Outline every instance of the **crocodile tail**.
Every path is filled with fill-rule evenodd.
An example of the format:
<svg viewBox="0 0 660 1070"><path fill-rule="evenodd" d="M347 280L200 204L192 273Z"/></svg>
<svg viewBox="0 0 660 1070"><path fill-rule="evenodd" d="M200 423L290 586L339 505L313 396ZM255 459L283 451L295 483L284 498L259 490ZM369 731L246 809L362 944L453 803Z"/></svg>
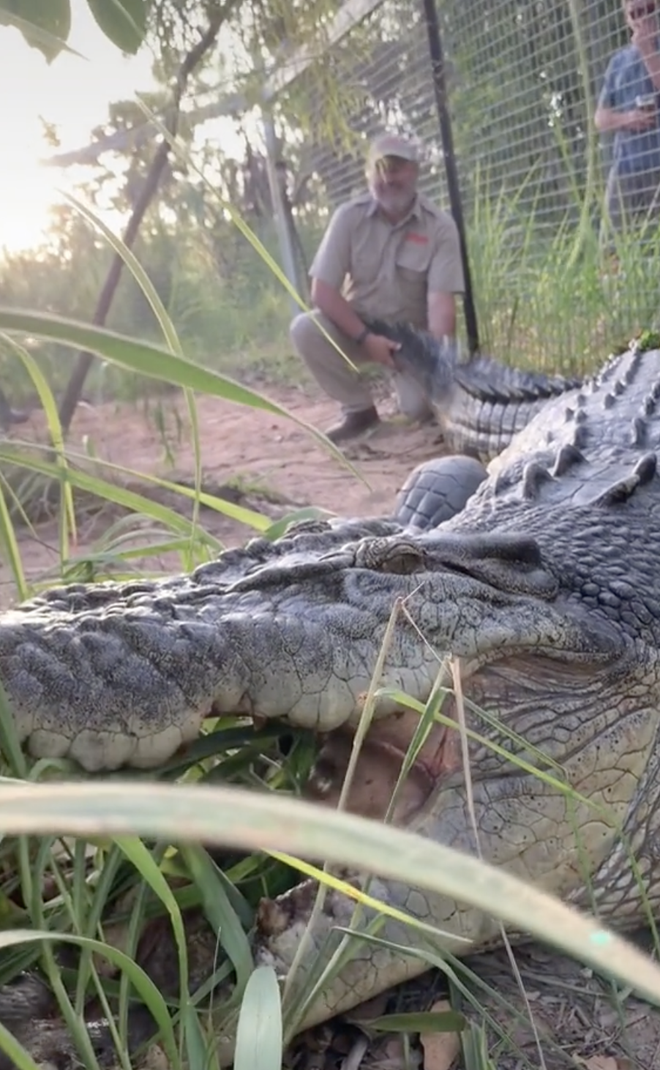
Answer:
<svg viewBox="0 0 660 1070"><path fill-rule="evenodd" d="M419 384L430 400L439 403L447 399L454 380L454 373L458 358L458 347L450 340L440 341L428 332L403 322L389 323L381 319L362 316L362 320L372 333L382 335L397 343L400 348L392 355L397 372L410 377Z"/></svg>
<svg viewBox="0 0 660 1070"><path fill-rule="evenodd" d="M581 378L547 374L535 371L521 369L502 363L491 358L479 355L457 368L455 374L457 385L467 394L482 401L505 405L509 403L526 402L541 402L558 396L583 385Z"/></svg>

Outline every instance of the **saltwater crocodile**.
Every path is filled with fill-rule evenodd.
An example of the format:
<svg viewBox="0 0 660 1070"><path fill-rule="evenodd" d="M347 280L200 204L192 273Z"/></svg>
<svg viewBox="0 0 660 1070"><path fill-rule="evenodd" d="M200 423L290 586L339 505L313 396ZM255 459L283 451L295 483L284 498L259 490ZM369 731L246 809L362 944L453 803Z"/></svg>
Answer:
<svg viewBox="0 0 660 1070"><path fill-rule="evenodd" d="M273 544L260 539L186 575L160 581L59 588L0 617L0 672L21 742L34 755L70 755L90 770L156 765L198 734L207 715L239 713L287 721L330 733L311 791L332 802L352 726L357 722L394 604L404 599L379 681L425 703L438 679L441 654L458 658L468 724L498 748L470 739L471 794L464 774L457 733L436 725L419 756L394 818L418 834L473 853L478 846L485 858L624 928L660 908L658 809L660 758L657 735L660 700L660 575L654 553L660 516L660 351L633 347L608 361L597 378L549 403L491 465L491 473L460 514L436 530L412 534L394 520L333 521L300 528ZM461 955L502 939L497 921L467 906L402 885L375 879L370 893L445 931L444 947ZM307 1022L321 1020L426 969L422 961L363 943L307 1015ZM314 890L306 882L261 910L254 939L255 959L287 972L310 912ZM382 798L353 796L352 807L380 817L416 719L394 715L398 703L383 698L364 751L365 769L377 762ZM73 1067L72 1043L57 1022L39 1023L39 1005L17 1017L11 988L0 993L0 1016L40 1061ZM349 925L354 903L331 891L313 930L317 949L335 926ZM216 937L197 916L189 921L199 960L196 980L215 963ZM147 942L144 966L162 978L164 957L177 958L163 939ZM421 939L390 918L378 934L400 946ZM99 1019L89 1025L108 1065L113 1064L107 1027ZM516 758L533 767L553 767L543 779L516 764ZM41 996L27 979L23 1005ZM313 961L309 954L299 966L303 985ZM451 695L442 712L459 714ZM476 705L491 715L484 721L473 712ZM217 1029L224 1013L215 1001ZM134 1026L142 1040L144 1019Z"/></svg>
<svg viewBox="0 0 660 1070"><path fill-rule="evenodd" d="M385 335L400 346L392 355L397 371L407 374L421 385L441 429L450 453L472 455L486 464L507 447L515 434L524 428L549 400L581 385L582 379L519 369L483 355L475 355L464 363L458 363L456 345L438 340L428 332L406 323L392 323L365 317L365 325L376 334Z"/></svg>
<svg viewBox="0 0 660 1070"><path fill-rule="evenodd" d="M581 379L518 369L482 355L476 355L464 363L458 363L456 345L436 339L428 332L404 323L391 324L377 319L365 319L365 323L374 333L384 335L397 343L399 348L393 355L397 370L419 383L429 401L449 456L421 463L410 475L398 498L396 518L410 529L421 530L437 525L458 512L487 475L486 465L502 452L548 401L580 386Z"/></svg>

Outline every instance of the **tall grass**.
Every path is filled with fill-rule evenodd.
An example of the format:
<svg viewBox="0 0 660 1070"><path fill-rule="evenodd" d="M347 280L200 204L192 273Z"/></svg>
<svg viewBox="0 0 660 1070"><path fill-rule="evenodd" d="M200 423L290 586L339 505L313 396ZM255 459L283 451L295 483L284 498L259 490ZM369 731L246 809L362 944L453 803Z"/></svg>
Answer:
<svg viewBox="0 0 660 1070"><path fill-rule="evenodd" d="M656 265L660 249L660 236L652 231L620 236L611 254L603 252L598 226L577 201L553 227L521 188L518 197L496 194L477 179L467 237L482 349L497 358L517 365L573 374L591 372L608 352L646 328L658 326ZM291 349L287 332L292 308L281 280L263 260L259 247L243 250L229 279L220 277L203 238L188 237L168 266L170 282L162 302L190 361L249 382L293 383L299 380L300 366ZM97 401L116 399L130 401L159 394L159 387L109 361L96 361L87 383L87 394ZM63 347L42 338L28 342L55 394L62 392L71 368ZM31 380L13 352L0 344L0 369L4 389L19 404L35 396ZM137 308L135 294L143 293L131 274L122 285L118 308L109 321L112 329L130 335ZM158 323L148 311L140 314L140 337L158 339ZM268 231L263 246L269 256L277 256L277 245ZM318 237L314 226L307 235L303 223L300 236L308 246ZM42 303L36 291L33 308Z"/></svg>
<svg viewBox="0 0 660 1070"><path fill-rule="evenodd" d="M592 223L576 228L574 207L552 228L539 210L524 208L523 189L519 198L477 195L469 240L473 281L483 351L511 363L552 372L581 375L595 371L610 351L615 351L640 332L659 326L660 312L657 296L657 264L660 251L660 233L649 227L646 231L621 235L609 251L604 251L598 228Z"/></svg>

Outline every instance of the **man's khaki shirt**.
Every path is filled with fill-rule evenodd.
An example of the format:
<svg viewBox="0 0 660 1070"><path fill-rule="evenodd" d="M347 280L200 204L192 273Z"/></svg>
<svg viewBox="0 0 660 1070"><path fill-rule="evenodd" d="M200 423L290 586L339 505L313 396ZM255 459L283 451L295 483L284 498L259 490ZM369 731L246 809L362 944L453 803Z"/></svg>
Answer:
<svg viewBox="0 0 660 1070"><path fill-rule="evenodd" d="M389 223L368 191L339 207L334 214L310 269L310 275L340 291L357 313L381 318L391 322L404 320L423 328L428 325L428 293L438 291L455 294L464 293L464 280L458 231L453 217L419 194L409 215L398 224Z"/></svg>

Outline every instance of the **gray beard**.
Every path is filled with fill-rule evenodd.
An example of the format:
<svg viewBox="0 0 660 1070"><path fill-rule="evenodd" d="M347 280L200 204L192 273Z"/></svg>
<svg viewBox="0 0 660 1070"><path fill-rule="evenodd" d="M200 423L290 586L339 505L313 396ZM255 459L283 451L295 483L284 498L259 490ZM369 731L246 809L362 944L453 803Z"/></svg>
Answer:
<svg viewBox="0 0 660 1070"><path fill-rule="evenodd" d="M415 198L414 194L393 193L377 194L372 190L372 195L377 204L387 212L395 214L404 214L411 208Z"/></svg>

